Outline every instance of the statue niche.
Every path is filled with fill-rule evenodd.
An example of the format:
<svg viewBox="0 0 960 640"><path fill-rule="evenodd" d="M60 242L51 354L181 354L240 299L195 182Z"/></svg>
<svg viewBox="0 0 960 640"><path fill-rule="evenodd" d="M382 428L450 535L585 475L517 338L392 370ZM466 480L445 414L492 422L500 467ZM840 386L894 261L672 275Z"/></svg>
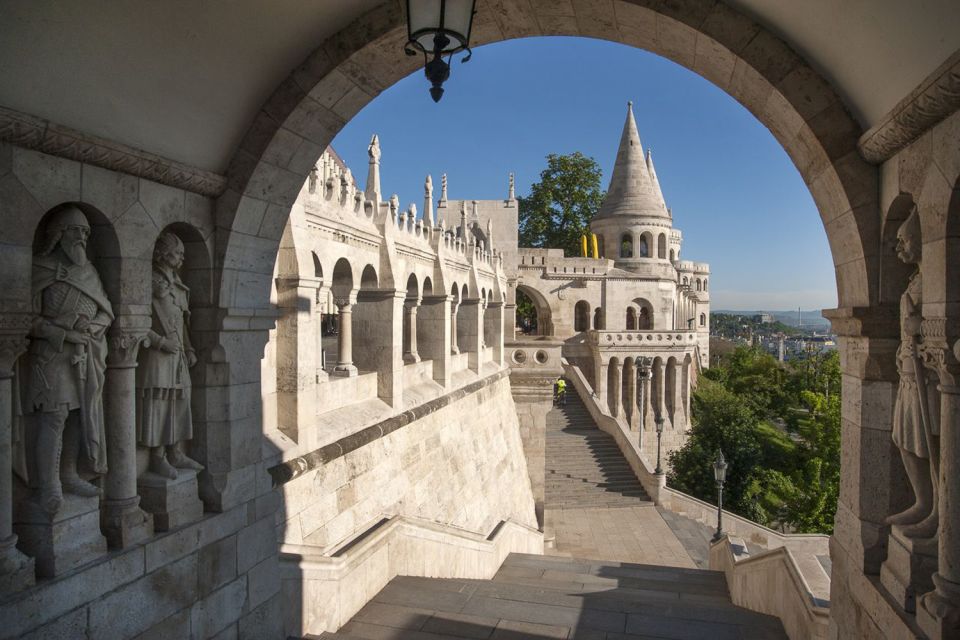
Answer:
<svg viewBox="0 0 960 640"><path fill-rule="evenodd" d="M33 499L49 517L55 516L63 504L63 492L88 498L100 495L100 489L88 480L107 471L107 460L103 402L107 346L105 334L115 317L97 271L86 255L90 226L84 213L73 205L54 212L47 225L44 244L33 258L32 300L35 317L29 333L29 349L19 364L18 376L23 424L24 449L18 452L25 464L17 465L30 486Z"/></svg>
<svg viewBox="0 0 960 640"><path fill-rule="evenodd" d="M917 269L911 277L900 301L901 341L897 354L897 366L900 379L894 410L892 437L900 451L906 473L914 493L914 503L904 511L888 518L887 523L898 526L901 533L910 538L932 538L938 530L939 433L939 396L936 372L923 366L923 346L921 334L922 314L921 245L919 216L915 207L897 232L897 255L902 262L916 265Z"/></svg>
<svg viewBox="0 0 960 640"><path fill-rule="evenodd" d="M164 232L156 242L153 258L152 287L152 326L147 335L146 348L141 350L136 376L137 401L136 418L138 444L149 449L149 471L167 479L177 479L179 469L202 470L203 466L186 455L183 444L193 438L193 424L191 408L191 381L189 370L198 362L189 337L189 289L181 280L179 271L184 261L184 244L174 233Z"/></svg>

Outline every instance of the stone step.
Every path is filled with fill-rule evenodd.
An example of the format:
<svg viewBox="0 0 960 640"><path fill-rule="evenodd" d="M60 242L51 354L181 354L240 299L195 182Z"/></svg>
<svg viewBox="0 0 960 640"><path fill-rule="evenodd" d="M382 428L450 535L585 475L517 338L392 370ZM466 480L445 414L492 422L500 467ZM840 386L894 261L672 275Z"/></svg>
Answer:
<svg viewBox="0 0 960 640"><path fill-rule="evenodd" d="M342 640L398 638L413 640L430 640L474 638L667 638L784 640L786 636L778 619L738 608L731 603L722 572L522 554L510 554L492 580L463 580L396 577L339 631L311 637Z"/></svg>

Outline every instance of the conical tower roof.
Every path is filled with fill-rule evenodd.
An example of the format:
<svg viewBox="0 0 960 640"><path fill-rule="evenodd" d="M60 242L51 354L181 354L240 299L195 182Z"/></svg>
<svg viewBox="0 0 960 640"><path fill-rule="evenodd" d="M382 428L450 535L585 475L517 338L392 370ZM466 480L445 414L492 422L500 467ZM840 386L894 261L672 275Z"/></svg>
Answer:
<svg viewBox="0 0 960 640"><path fill-rule="evenodd" d="M642 147L630 101L612 176L605 199L594 219L616 216L637 216L670 218L656 179L651 177Z"/></svg>

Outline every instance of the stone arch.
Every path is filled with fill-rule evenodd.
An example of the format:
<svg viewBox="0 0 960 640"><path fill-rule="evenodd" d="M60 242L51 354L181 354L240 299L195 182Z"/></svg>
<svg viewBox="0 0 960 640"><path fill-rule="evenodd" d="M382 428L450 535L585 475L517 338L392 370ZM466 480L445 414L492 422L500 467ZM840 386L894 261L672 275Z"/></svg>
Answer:
<svg viewBox="0 0 960 640"><path fill-rule="evenodd" d="M416 274L412 273L408 277L406 284L406 296L407 300L418 299L421 297L419 283Z"/></svg>
<svg viewBox="0 0 960 640"><path fill-rule="evenodd" d="M625 323L626 330L631 331L638 329L638 321L637 312L636 308L632 306L628 306L626 310L626 325Z"/></svg>
<svg viewBox="0 0 960 640"><path fill-rule="evenodd" d="M314 277L322 281L323 275L323 271L321 262L315 251L311 251L311 256L313 264L314 270Z"/></svg>
<svg viewBox="0 0 960 640"><path fill-rule="evenodd" d="M352 268L349 262L346 258L340 258L334 265L331 288L335 297L341 299L347 299L353 291L354 287Z"/></svg>
<svg viewBox="0 0 960 640"><path fill-rule="evenodd" d="M652 257L653 253L653 236L651 232L647 231L642 233L639 240L637 255L638 257L647 258Z"/></svg>
<svg viewBox="0 0 960 640"><path fill-rule="evenodd" d="M580 300L575 304L574 311L574 330L578 332L590 330L590 303L584 300Z"/></svg>
<svg viewBox="0 0 960 640"><path fill-rule="evenodd" d="M427 275L424 279L422 290L422 295L426 296L429 295L433 295L433 286L431 278Z"/></svg>
<svg viewBox="0 0 960 640"><path fill-rule="evenodd" d="M699 318L699 326L701 327L705 327L706 325L706 314L704 313L700 313Z"/></svg>
<svg viewBox="0 0 960 640"><path fill-rule="evenodd" d="M536 313L537 330L535 335L544 336L553 336L553 313L550 304L540 291L533 287L521 284L517 284L516 291L523 294L533 303Z"/></svg>
<svg viewBox="0 0 960 640"><path fill-rule="evenodd" d="M698 291L698 292L702 290L702 282L700 278L696 278L695 283L695 290Z"/></svg>
<svg viewBox="0 0 960 640"><path fill-rule="evenodd" d="M360 289L363 290L368 290L377 289L379 286L379 281L377 272L374 266L367 264L364 268L361 274Z"/></svg>
<svg viewBox="0 0 960 640"><path fill-rule="evenodd" d="M654 329L654 316L652 303L644 298L635 298L632 302L638 308L637 317L637 330L645 331Z"/></svg>
<svg viewBox="0 0 960 640"><path fill-rule="evenodd" d="M657 252L657 257L660 259L667 259L667 239L665 233L660 233L658 237Z"/></svg>
<svg viewBox="0 0 960 640"><path fill-rule="evenodd" d="M547 5L533 5L507 0L509 7L494 11L481 4L473 46L524 36L553 35L600 37L660 54L710 80L754 114L771 131L790 156L811 191L827 231L831 243L841 306L868 306L876 297L876 255L871 249L879 239L876 221L877 169L860 159L855 146L862 130L826 79L772 32L724 3L696 0L679 5L645 7L623 0L609 2L589 1L578 15L591 17L565 21L558 30ZM217 201L217 215L228 231L222 249L223 274L217 300L222 307L245 307L247 301L266 305L266 277L240 291L228 275L242 267L266 275L270 270L269 259L257 259L277 245L269 230L281 227L315 159L302 154L281 166L277 158L288 158L303 144L323 150L349 118L386 88L419 67L420 60L396 55L406 38L405 13L400 5L386 0L321 44L274 92L256 117L227 169L229 188ZM242 206L269 203L258 242L250 242L250 235L232 231Z"/></svg>
<svg viewBox="0 0 960 640"><path fill-rule="evenodd" d="M703 280L703 290L704 292L708 291L708 280L709 279L705 278Z"/></svg>
<svg viewBox="0 0 960 640"><path fill-rule="evenodd" d="M602 307L598 307L594 310L593 321L593 325L594 329L599 330L605 330L605 321L603 309Z"/></svg>
<svg viewBox="0 0 960 640"><path fill-rule="evenodd" d="M672 263L676 259L675 250L671 248L669 254L669 259Z"/></svg>

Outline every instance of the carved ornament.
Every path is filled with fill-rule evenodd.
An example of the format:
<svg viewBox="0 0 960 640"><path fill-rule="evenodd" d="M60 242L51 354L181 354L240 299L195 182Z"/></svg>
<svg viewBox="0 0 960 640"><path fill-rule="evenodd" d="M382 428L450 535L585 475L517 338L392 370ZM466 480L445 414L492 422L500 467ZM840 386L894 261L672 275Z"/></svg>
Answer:
<svg viewBox="0 0 960 640"><path fill-rule="evenodd" d="M960 107L960 52L957 52L930 76L880 122L861 137L858 143L861 155L869 162L876 164L882 163L907 146Z"/></svg>
<svg viewBox="0 0 960 640"><path fill-rule="evenodd" d="M227 181L225 176L173 161L169 159L59 125L27 114L0 107L0 140L24 148L93 165L139 177L213 198L225 192Z"/></svg>

